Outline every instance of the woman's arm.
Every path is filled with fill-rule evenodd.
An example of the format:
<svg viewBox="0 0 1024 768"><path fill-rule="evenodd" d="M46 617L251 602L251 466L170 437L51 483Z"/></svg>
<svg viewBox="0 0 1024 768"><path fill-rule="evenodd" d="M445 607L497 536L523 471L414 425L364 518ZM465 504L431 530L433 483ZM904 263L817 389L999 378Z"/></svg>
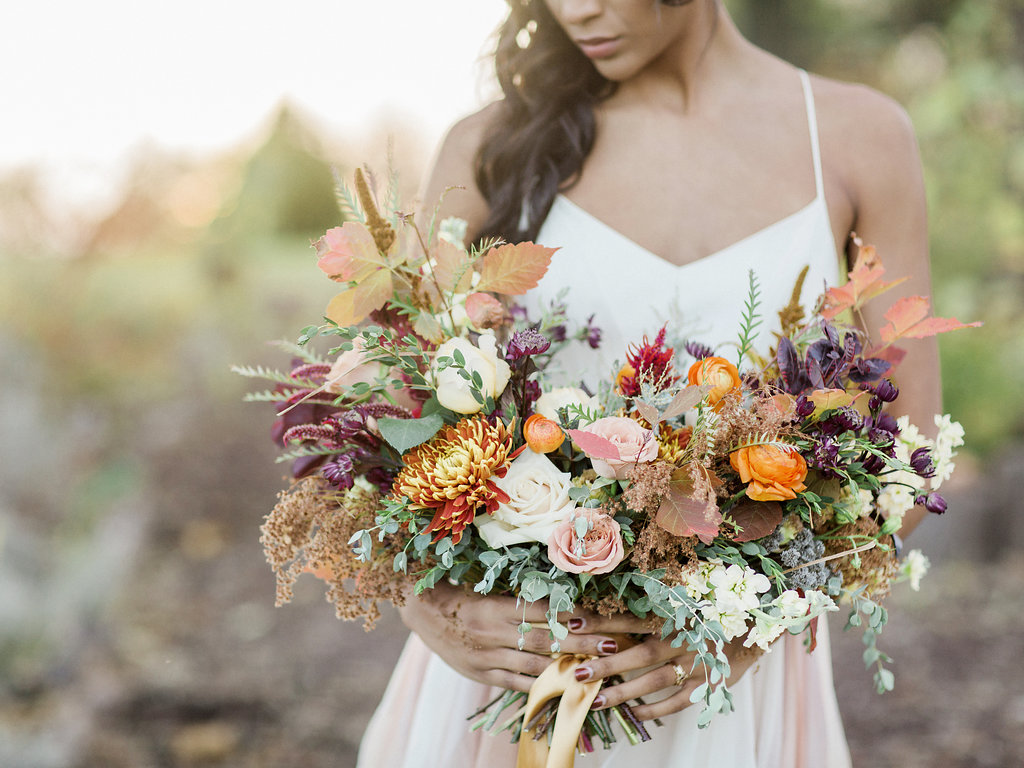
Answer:
<svg viewBox="0 0 1024 768"><path fill-rule="evenodd" d="M852 214L852 228L865 244L874 244L886 270L886 280L908 277L906 281L867 305L863 314L866 328L877 343L879 330L886 322L883 314L899 298L914 295L931 296L925 191L919 153L912 126L904 110L896 102L866 87L835 83L824 89L823 112L831 117L822 138L822 153L835 162ZM938 347L934 338L899 342L907 354L892 376L901 391L892 411L895 416L905 415L924 433L934 436L933 416L942 410ZM920 505L906 513L901 534L907 536L928 513ZM848 244L850 265L857 250L852 242Z"/></svg>

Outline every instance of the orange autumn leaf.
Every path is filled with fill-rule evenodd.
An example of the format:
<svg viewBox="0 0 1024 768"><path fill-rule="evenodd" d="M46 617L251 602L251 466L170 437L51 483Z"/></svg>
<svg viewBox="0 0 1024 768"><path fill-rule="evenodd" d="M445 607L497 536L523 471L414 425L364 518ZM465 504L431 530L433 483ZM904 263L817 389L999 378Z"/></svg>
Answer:
<svg viewBox="0 0 1024 768"><path fill-rule="evenodd" d="M333 280L341 282L361 281L387 265L379 252L371 234L364 224L353 222L346 222L343 226L330 229L315 244L319 267Z"/></svg>
<svg viewBox="0 0 1024 768"><path fill-rule="evenodd" d="M881 330L881 338L884 345L889 345L901 338L926 338L941 333L964 328L981 326L982 322L962 323L955 318L945 318L927 317L929 308L929 300L922 296L910 296L899 300L883 315L888 322Z"/></svg>
<svg viewBox="0 0 1024 768"><path fill-rule="evenodd" d="M490 250L483 256L479 263L480 281L476 287L477 291L485 291L510 295L520 295L536 287L550 265L552 255L557 249L549 248L529 242L514 244L506 244Z"/></svg>
<svg viewBox="0 0 1024 768"><path fill-rule="evenodd" d="M853 270L848 273L848 281L845 285L828 289L820 316L830 321L842 312L849 309L859 309L870 299L903 282L906 278L886 282L881 279L886 272L873 245L860 245Z"/></svg>
<svg viewBox="0 0 1024 768"><path fill-rule="evenodd" d="M379 269L373 273L337 295L330 301L325 313L326 317L341 326L353 325L363 320L373 311L382 307L393 296L393 286L391 274L388 270Z"/></svg>
<svg viewBox="0 0 1024 768"><path fill-rule="evenodd" d="M434 257L433 273L441 290L459 293L465 293L470 289L473 272L469 255L459 247L445 240L440 240L435 250Z"/></svg>

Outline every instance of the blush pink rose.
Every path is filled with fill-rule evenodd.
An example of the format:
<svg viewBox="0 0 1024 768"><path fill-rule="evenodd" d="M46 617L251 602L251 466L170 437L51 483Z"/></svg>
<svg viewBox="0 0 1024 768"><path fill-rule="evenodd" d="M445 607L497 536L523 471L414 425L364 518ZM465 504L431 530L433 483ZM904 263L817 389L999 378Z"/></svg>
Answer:
<svg viewBox="0 0 1024 768"><path fill-rule="evenodd" d="M604 511L593 509L582 509L555 527L548 540L548 557L555 566L564 572L598 574L611 572L624 559L624 548L619 523Z"/></svg>
<svg viewBox="0 0 1024 768"><path fill-rule="evenodd" d="M631 467L638 463L649 463L657 458L659 446L651 431L643 428L637 421L626 417L604 417L580 428L581 430L595 434L611 442L618 450L619 458L590 456L592 467L599 476L621 480L627 479Z"/></svg>

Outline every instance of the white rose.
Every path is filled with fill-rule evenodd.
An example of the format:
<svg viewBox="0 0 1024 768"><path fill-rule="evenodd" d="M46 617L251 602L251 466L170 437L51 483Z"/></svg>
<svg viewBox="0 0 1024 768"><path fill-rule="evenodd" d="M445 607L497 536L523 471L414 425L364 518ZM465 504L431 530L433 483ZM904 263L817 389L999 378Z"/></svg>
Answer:
<svg viewBox="0 0 1024 768"><path fill-rule="evenodd" d="M596 407L595 399L589 396L581 389L574 387L561 387L543 393L534 405L534 411L558 423L558 409L576 405L592 410Z"/></svg>
<svg viewBox="0 0 1024 768"><path fill-rule="evenodd" d="M465 359L465 368L469 373L478 372L483 381L482 394L497 399L505 389L511 374L510 365L498 357L495 337L491 334L481 334L476 347L467 339L453 338L441 345L436 352L436 357L452 357L455 350L459 350ZM434 379L438 400L442 406L458 413L471 414L479 412L484 406L473 397L470 383L461 376L458 368L450 367L440 371L434 370Z"/></svg>
<svg viewBox="0 0 1024 768"><path fill-rule="evenodd" d="M480 535L491 548L532 541L546 544L554 528L574 512L577 507L567 494L572 485L570 474L560 471L545 455L526 450L510 464L504 478L493 478L492 482L510 496L509 502L501 504L493 514L478 516L475 520Z"/></svg>

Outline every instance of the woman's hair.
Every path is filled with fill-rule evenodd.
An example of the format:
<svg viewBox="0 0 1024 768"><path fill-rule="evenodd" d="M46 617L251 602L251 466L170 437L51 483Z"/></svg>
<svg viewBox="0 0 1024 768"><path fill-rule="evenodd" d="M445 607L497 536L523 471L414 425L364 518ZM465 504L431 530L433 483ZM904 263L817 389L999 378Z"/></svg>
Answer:
<svg viewBox="0 0 1024 768"><path fill-rule="evenodd" d="M475 159L476 184L489 205L489 216L475 238L499 236L511 242L535 239L556 195L575 181L594 142L596 129L593 105L613 92L615 84L600 75L553 18L543 0L510 0L510 15L499 30L495 59L498 80L504 94Z"/></svg>

